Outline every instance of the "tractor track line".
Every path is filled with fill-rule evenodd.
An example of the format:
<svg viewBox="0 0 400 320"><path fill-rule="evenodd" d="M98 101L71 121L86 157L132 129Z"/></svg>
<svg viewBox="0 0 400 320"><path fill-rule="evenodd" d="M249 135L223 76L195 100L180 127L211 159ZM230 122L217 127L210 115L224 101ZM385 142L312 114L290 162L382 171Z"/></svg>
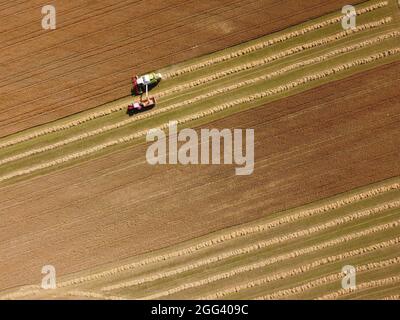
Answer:
<svg viewBox="0 0 400 320"><path fill-rule="evenodd" d="M87 19L92 19L90 18L102 16L115 10L117 10L128 6L132 3L128 0L129 1L125 1L125 4L119 7L115 8L113 8L112 7L119 5L121 5L121 2L120 2L116 4L114 3L106 6L100 7L99 8L94 10L90 13L85 13L80 16L75 18L80 19L81 20L74 21L71 23L63 25L57 25L57 29L60 30L69 27L73 26L82 22L87 22ZM37 34L30 33L28 38L25 38L21 40L19 40L11 44L1 47L0 48L2 50L14 47L16 45L23 43L27 41L34 40L42 36L42 32L38 32ZM111 8L113 9L105 10L106 8ZM143 2L145 1L143 0L139 0ZM96 12L100 11L100 13Z"/></svg>

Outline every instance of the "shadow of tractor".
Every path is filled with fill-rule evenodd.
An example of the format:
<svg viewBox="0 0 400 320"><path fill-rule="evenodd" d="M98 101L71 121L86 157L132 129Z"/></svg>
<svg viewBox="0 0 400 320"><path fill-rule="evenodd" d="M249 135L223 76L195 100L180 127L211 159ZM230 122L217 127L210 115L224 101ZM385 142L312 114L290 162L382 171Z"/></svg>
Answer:
<svg viewBox="0 0 400 320"><path fill-rule="evenodd" d="M146 89L144 85L143 87L140 88L141 94L136 94L136 92L134 88L131 89L131 95L134 96L141 96L146 93ZM159 82L149 84L148 86L148 90L149 92L153 89L159 85L160 81L157 81Z"/></svg>
<svg viewBox="0 0 400 320"><path fill-rule="evenodd" d="M135 109L127 110L126 113L127 114L130 116L132 116L136 114L142 113L152 109L156 106L153 105L151 106L142 108L141 110Z"/></svg>

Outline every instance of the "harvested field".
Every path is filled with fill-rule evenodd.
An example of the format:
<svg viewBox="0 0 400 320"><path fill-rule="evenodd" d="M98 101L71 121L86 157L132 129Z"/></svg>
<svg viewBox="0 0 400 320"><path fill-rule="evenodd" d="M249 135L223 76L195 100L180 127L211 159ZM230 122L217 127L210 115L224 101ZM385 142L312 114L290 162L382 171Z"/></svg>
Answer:
<svg viewBox="0 0 400 320"><path fill-rule="evenodd" d="M197 122L205 123L216 118L252 107L344 77L349 74L367 70L375 66L398 60L400 56L400 48L397 41L400 36L400 14L392 9L395 3L387 1L369 1L357 7L358 24L355 29L343 31L340 24L341 14L335 13L275 34L264 37L181 65L170 67L162 72L167 78L153 93L159 102L157 109L127 120L125 112L127 102L125 98L87 113L80 114L0 140L0 164L2 168L0 182L11 180L15 181L68 165L124 147L129 143L134 144L142 142L149 129L155 128L166 129L170 120L176 120L180 126L189 126Z"/></svg>
<svg viewBox="0 0 400 320"><path fill-rule="evenodd" d="M114 261L190 239L213 231L269 215L274 212L296 206L400 174L397 145L400 140L398 129L399 94L397 89L400 78L400 63L393 63L316 89L214 122L210 125L217 128L234 127L252 127L256 128L256 165L254 175L241 179L235 176L233 166L208 166L202 167L170 166L152 167L144 162L145 146L140 145L46 175L0 188L4 199L0 207L2 238L0 242L0 251L6 262L2 266L2 288L37 282L41 275L34 272L50 261L62 275ZM132 189L141 189L140 196L131 193Z"/></svg>
<svg viewBox="0 0 400 320"><path fill-rule="evenodd" d="M59 281L57 290L45 291L36 286L23 287L3 294L0 298L56 298L121 299L164 299L168 298L225 299L249 298L262 299L308 298L327 299L354 297L368 289L375 288L373 298L386 298L384 290L381 294L379 288L399 284L400 206L400 180L396 178L297 209L276 213L268 217L218 232L125 261L68 276ZM343 276L340 267L347 264L356 265L357 279L362 279L356 290L337 289ZM382 271L386 276L381 279Z"/></svg>
<svg viewBox="0 0 400 320"><path fill-rule="evenodd" d="M296 0L218 1L154 0L143 5L144 1L122 1L109 0L98 2L76 1L72 3L64 1L53 1L58 13L58 26L56 32L42 31L40 21L40 8L48 2L36 0L11 4L1 9L2 22L0 29L2 35L0 65L0 137L66 116L129 95L129 81L133 69L138 73L160 68L271 33L336 10L346 4L363 2L358 0L347 1L341 0L312 0L300 3ZM135 18L145 16L152 22L157 22L157 26L149 30L145 36L135 32Z"/></svg>
<svg viewBox="0 0 400 320"><path fill-rule="evenodd" d="M369 0L356 5L357 27L343 31L340 1L310 1L300 9L298 3L275 18L285 21L260 21L263 10L273 13L279 2L264 0L245 3L204 1L195 9L191 1L154 2L142 8L144 14L159 21L146 38L131 31L132 2L93 2L83 10L81 1L60 5L59 31L46 34L31 27L37 22L33 15L17 28L0 30L5 35L0 80L0 118L0 298L175 299L355 299L364 298L395 299L399 294L400 162L399 144L400 140L400 10L396 0ZM234 165L150 165L146 159L146 134L154 128L166 131L171 120L176 122L180 128L214 128L218 129L253 128L255 132L255 170L251 176L236 176ZM155 69L163 74L163 80L150 92L157 98L157 107L128 118L125 107L135 99L124 94L132 67L139 72ZM359 287L355 292L340 289L341 267L346 264L355 265ZM42 265L56 266L58 290L42 292L39 287ZM6 18L18 12L24 17L32 9L23 2L0 8ZM28 109L20 109L22 99L29 102ZM107 17L107 22L99 27L98 21ZM41 57L34 63L27 63L34 57ZM304 22L306 16L315 18Z"/></svg>

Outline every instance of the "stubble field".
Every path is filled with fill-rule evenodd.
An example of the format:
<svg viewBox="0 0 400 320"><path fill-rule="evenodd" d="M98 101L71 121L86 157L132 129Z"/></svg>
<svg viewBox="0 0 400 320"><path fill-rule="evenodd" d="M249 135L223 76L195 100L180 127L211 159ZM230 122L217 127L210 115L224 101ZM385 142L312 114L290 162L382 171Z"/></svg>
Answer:
<svg viewBox="0 0 400 320"><path fill-rule="evenodd" d="M121 91L122 83L112 99L108 94L103 102L120 99L92 109L91 100L75 95L79 105L90 110L22 131L32 125L17 114L13 115L7 99L1 105L10 117L4 128L12 126L16 133L0 139L0 231L0 290L4 290L0 298L195 298L390 298L399 293L398 220L398 178L400 170L398 145L400 141L399 122L400 46L399 11L396 1L368 1L358 6L358 27L350 32L344 32L340 25L340 3L316 5L312 15L320 16L331 5L339 10L328 15L225 50L170 66L161 58L154 57L154 69L161 67L165 80L153 91L159 100L158 108L131 118L124 113L127 99ZM143 143L147 130L154 127L165 128L169 120L177 120L181 127L212 128L254 128L256 157L254 174L247 177L235 176L234 166L150 166L145 159L147 145ZM340 265L355 264L361 274L360 292L340 292ZM60 278L60 289L46 294L38 288L41 267L46 264L54 265ZM43 114L32 111L42 124L52 112L34 101ZM293 21L286 24L296 24L305 18L294 8ZM203 45L195 55L221 48ZM226 42L217 42L225 47L239 39L226 35ZM73 113L75 106L59 112L55 118ZM302 212L314 212L283 224L287 216L301 217ZM264 34L275 30L249 28ZM244 30L242 34L250 39L256 35ZM177 55L174 63L191 57ZM11 288L27 284L35 284L21 289ZM269 7L262 1L257 1L265 10ZM91 90L91 99L103 99L97 96ZM105 82L104 91L113 94ZM175 55L164 51L170 60ZM32 91L41 92L33 83ZM269 28L281 28L272 22ZM218 239L208 245L208 238ZM58 101L48 104L56 108Z"/></svg>

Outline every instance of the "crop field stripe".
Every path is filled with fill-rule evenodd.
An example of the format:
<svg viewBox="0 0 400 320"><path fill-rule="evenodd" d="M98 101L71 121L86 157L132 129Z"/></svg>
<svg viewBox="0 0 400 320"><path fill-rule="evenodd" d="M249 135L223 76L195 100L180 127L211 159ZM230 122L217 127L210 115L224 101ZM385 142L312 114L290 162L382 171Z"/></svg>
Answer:
<svg viewBox="0 0 400 320"><path fill-rule="evenodd" d="M393 220L392 216L398 216L398 211L390 212L399 207L398 192L400 185L396 178L324 200L310 207L306 206L285 211L281 217L262 219L211 235L209 239L177 250L172 247L164 254L151 253L133 263L118 266L108 270L58 282L57 286L60 290L50 293L53 297L78 296L89 298L106 299L129 299L132 295L108 294L112 291L129 287L133 283L129 278L131 274L125 273L123 277L129 277L124 281L111 286L112 280L105 277L115 278L119 273L152 263L166 261L172 258L191 254L203 248L212 248L216 245L234 239L239 239L250 234L255 234L290 223L296 223L303 218L313 217L319 218L308 227L292 234L279 232L267 242L279 244L288 238L295 239L299 236L308 235L350 222L358 228L346 228L347 230L334 238L328 237L317 237L310 245L288 246L283 252L277 251L268 257L249 262L243 261L227 270L213 271L218 268L207 268L212 274L202 275L200 279L193 279L190 283L190 276L181 278L185 280L184 284L168 288L161 282L162 290L144 296L148 299L169 296L191 288L197 288L218 281L238 276L245 273L250 276L248 280L238 284L234 281L224 285L218 290L204 291L198 295L203 299L224 298L245 290L252 290L272 282L308 273L326 266L355 257L369 257L358 261L370 262L357 268L358 272L370 271L379 267L388 267L397 265L400 261L400 257L370 263L371 255L382 250L393 249L400 244L400 238L396 231L400 226L400 219ZM258 298L283 298L336 281L330 273L316 280L312 279L291 289L281 289ZM38 286L26 286L15 291L0 295L0 299L10 299L37 296L45 292ZM250 277L251 272L267 266L291 260L298 261L287 264L284 270L277 272L272 268L270 274L256 273ZM142 284L149 280L153 281L164 278L163 271L152 275L151 270L141 269L142 275L134 285ZM381 223L358 223L358 219L385 212L389 211ZM331 212L333 216L323 223L317 215ZM341 211L339 217L333 210L351 205L357 204L354 208L350 207L345 211ZM221 256L224 260L226 254L230 255L236 250L232 247L222 251ZM342 244L352 242L351 249L341 253ZM185 259L183 268L192 265L193 261ZM251 242L249 247L258 243L258 239L246 238ZM175 269L169 276L175 277L181 270ZM96 283L88 283L87 287L81 286L87 281L101 281ZM304 256L313 255L312 259L296 259ZM240 247L236 252L245 247L243 243L236 242ZM383 236L387 231L395 237ZM343 277L340 272L333 275ZM175 263L170 261L165 267ZM143 294L139 294L142 300ZM381 238L378 243L377 238Z"/></svg>
<svg viewBox="0 0 400 320"><path fill-rule="evenodd" d="M62 287L105 277L116 273L159 262L182 256L186 256L203 249L208 248L229 241L250 235L256 234L285 225L297 222L303 219L317 215L328 213L329 211L341 208L351 204L358 203L364 200L373 198L391 191L396 191L400 189L400 182L396 182L388 184L348 197L347 196L339 200L331 201L321 206L315 208L303 210L265 223L258 224L254 226L236 228L228 233L224 233L208 240L200 242L194 245L169 253L152 257L136 262L124 265L99 273L92 275L58 283L58 287Z"/></svg>
<svg viewBox="0 0 400 320"><path fill-rule="evenodd" d="M340 280L344 277L343 273L339 272L337 273L331 274L309 282L299 286L274 292L268 295L261 296L256 298L258 300L266 300L287 298L287 297L298 294L317 287ZM399 264L400 262L400 256L395 258L389 259L381 261L364 264L365 265L356 266L356 271L361 273L362 272L372 271L377 270ZM391 279L397 282L400 282L400 276L395 276L384 279L383 281L381 280L369 282L367 286L371 284L377 286L382 285L387 282L387 279ZM339 295L342 294L340 291Z"/></svg>
<svg viewBox="0 0 400 320"><path fill-rule="evenodd" d="M175 294L188 289L197 288L214 282L232 277L242 273L246 273L263 267L307 254L313 252L319 251L323 249L345 243L351 240L358 239L373 234L394 228L398 228L400 225L400 219L398 219L393 221L368 228L333 239L314 245L274 257L259 261L255 263L243 266L221 273L199 280L192 282L187 282L179 286L144 297L141 299L157 299Z"/></svg>
<svg viewBox="0 0 400 320"><path fill-rule="evenodd" d="M102 291L109 291L134 286L172 276L202 267L207 266L215 262L219 262L232 257L249 253L266 248L273 245L280 244L284 242L294 240L330 229L369 216L384 212L384 211L400 207L400 200L382 204L372 208L352 213L342 217L330 220L322 224L313 225L308 228L277 236L273 238L256 242L244 247L239 247L229 251L225 251L217 255L200 260L194 261L178 268L172 269L144 277L108 286L101 288ZM259 267L265 266L262 262Z"/></svg>
<svg viewBox="0 0 400 320"><path fill-rule="evenodd" d="M399 245L400 241L400 237L398 237L393 239L374 244L364 247L318 259L289 270L274 273L265 277L249 281L232 287L226 288L205 296L199 297L199 299L204 300L222 299L232 294L255 287L265 285L275 281L284 279L311 271L326 264L345 260L351 257L363 255L393 246Z"/></svg>
<svg viewBox="0 0 400 320"><path fill-rule="evenodd" d="M137 267L159 262L178 257L189 255L200 250L219 244L246 236L259 233L288 224L294 223L303 219L317 215L327 213L332 210L338 209L364 200L373 198L391 191L400 189L400 183L394 183L389 185L385 185L368 191L328 203L322 206L316 208L304 210L299 212L276 219L266 223L248 227L243 227L228 233L223 233L217 237L211 239L183 249L166 254L161 255L142 260L134 263L124 265L101 273L64 282L57 284L62 287L69 285L76 281L81 282L89 281L93 279L101 278L113 274L136 268Z"/></svg>
<svg viewBox="0 0 400 320"><path fill-rule="evenodd" d="M78 119L62 125L49 128L32 133L27 136L23 136L13 140L0 143L0 148L11 145L21 142L26 141L39 136L49 133L63 130L80 124L109 114L113 112L120 111L123 106L115 106L117 107L110 108L104 111L98 112L88 115L81 119ZM376 9L387 5L389 1L384 1L368 7L364 10L360 11L360 14L362 14ZM280 42L285 40L280 39L284 36L282 36L270 41L276 42ZM257 44L254 45L257 46Z"/></svg>
<svg viewBox="0 0 400 320"><path fill-rule="evenodd" d="M197 120L213 114L233 107L241 104L248 103L277 94L288 91L292 89L316 80L320 80L352 68L358 66L374 62L400 53L400 46L392 49L383 51L351 62L338 65L335 67L304 77L300 78L285 85L283 85L239 99L221 104L210 109L177 120L178 125L191 121ZM131 141L143 137L147 134L148 130L143 130L136 133L114 140L101 144L92 147L51 161L9 173L0 177L0 182L11 179L15 177L32 173L36 171L62 164L69 161L83 157L113 146ZM169 122L155 128L156 129L164 130L168 128Z"/></svg>
<svg viewBox="0 0 400 320"><path fill-rule="evenodd" d="M138 121L185 106L219 94L228 92L255 83L273 78L274 76L281 75L299 68L315 63L321 62L341 54L346 53L393 38L396 38L400 36L400 31L392 31L371 39L356 43L352 45L336 49L320 56L292 64L281 69L262 76L240 82L233 85L223 87L212 91L208 93L199 95L195 97L182 102L163 107L163 108L143 114L136 116L138 117L131 118L93 130L89 132L77 135L53 144L31 150L2 159L0 159L0 165L4 164L61 147L69 144L78 141L107 132Z"/></svg>

